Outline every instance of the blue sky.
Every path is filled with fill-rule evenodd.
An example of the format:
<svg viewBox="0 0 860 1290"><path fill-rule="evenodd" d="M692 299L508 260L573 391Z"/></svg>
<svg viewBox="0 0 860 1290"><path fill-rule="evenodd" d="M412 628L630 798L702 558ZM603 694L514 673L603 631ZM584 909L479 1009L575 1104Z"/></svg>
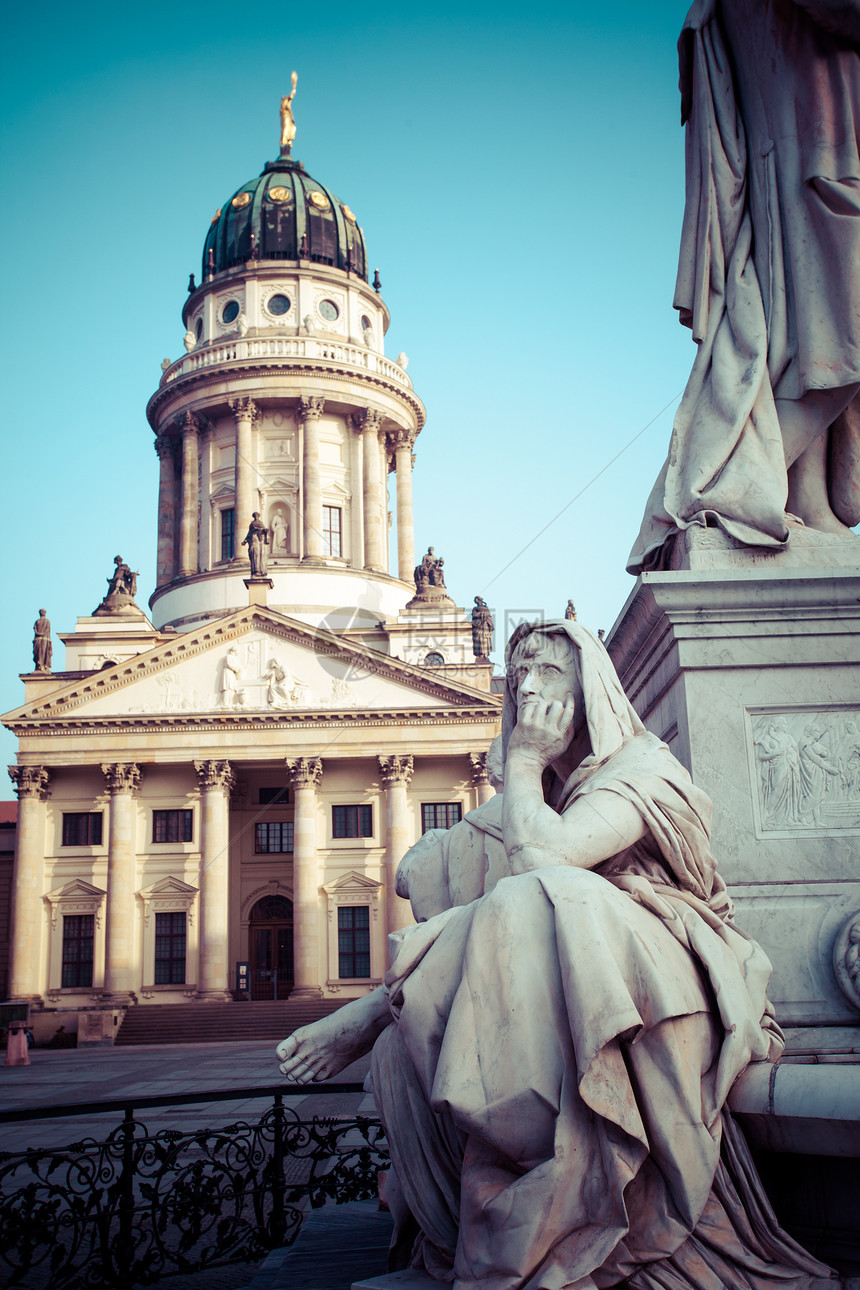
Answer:
<svg viewBox="0 0 860 1290"><path fill-rule="evenodd" d="M142 607L154 587L157 463L144 408L160 377L160 360L182 354L181 307L213 212L278 152L278 100L298 70L296 157L357 213L392 316L385 352L405 351L428 418L415 452L416 544L444 555L450 591L463 607L484 594L502 629L507 611L561 612L569 595L588 625L610 628L633 584L623 567L669 437L672 413L692 363L693 345L671 308L683 198L683 134L680 127L675 46L686 4L536 5L245 7L214 2L16 6L6 20L0 223L6 303L0 315L4 378L6 547L0 709L22 701L17 673L30 667L31 624L44 605L55 631L55 668L64 664L57 635L97 605L117 551L139 571ZM14 758L14 740L3 732L5 762Z"/></svg>

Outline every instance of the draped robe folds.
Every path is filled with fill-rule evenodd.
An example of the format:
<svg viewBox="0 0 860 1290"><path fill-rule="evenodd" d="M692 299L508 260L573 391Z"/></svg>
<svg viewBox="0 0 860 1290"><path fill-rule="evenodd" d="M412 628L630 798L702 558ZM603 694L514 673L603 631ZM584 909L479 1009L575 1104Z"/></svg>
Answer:
<svg viewBox="0 0 860 1290"><path fill-rule="evenodd" d="M501 839L501 797L491 799L447 833L427 833L402 862L397 890L409 893L418 924L393 934L386 986L394 1022L378 1039L373 1052L373 1084L403 1198L420 1230L412 1261L461 1290L583 1290L625 1283L635 1290L761 1290L778 1286L805 1286L831 1274L779 1230L739 1133L723 1107L732 1082L749 1061L777 1058L783 1045L765 994L771 967L760 948L732 925L725 887L716 874L708 840L710 804L661 741L638 726L608 757L587 759L559 793L557 811L599 788L636 805L648 829L641 840L593 870L570 867L561 855L547 854L546 867L514 876Z"/></svg>
<svg viewBox="0 0 860 1290"><path fill-rule="evenodd" d="M675 419L668 458L653 489L627 567L633 573L665 563L664 543L674 534L693 525L716 524L742 543L779 548L789 539L785 516L788 480L776 399L798 401L810 392L845 390L847 407L828 430L825 485L832 512L848 527L860 523L860 395L850 395L860 376L860 0L697 0L687 16L679 45L684 118L687 122L687 190L675 303L699 350Z"/></svg>

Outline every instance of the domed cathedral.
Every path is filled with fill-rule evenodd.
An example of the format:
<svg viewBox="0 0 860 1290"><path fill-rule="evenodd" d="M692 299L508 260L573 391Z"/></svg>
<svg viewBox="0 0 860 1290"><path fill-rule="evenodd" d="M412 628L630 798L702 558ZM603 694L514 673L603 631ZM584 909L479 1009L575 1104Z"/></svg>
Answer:
<svg viewBox="0 0 860 1290"><path fill-rule="evenodd" d="M404 852L428 828L448 827L491 794L485 755L500 726L500 698L490 690L492 668L466 614L447 596L442 559L431 548L416 561L412 501L413 451L426 415L405 368L383 354L389 320L377 273L369 283L365 237L351 208L292 157L292 94L282 101L281 155L221 204L205 236L200 285L192 277L182 311L185 353L164 369L147 411L159 460L157 576L148 618L136 602L136 573L117 555L103 601L65 634L65 672L52 671L43 618L22 705L3 720L20 737L18 764L10 770L19 800L8 996L35 1004L41 1031L78 1028L80 1043L131 1034L153 1005L300 998L327 1007L370 990L385 974L387 932L412 920L409 905L394 893L395 870ZM389 480L395 493L397 569L389 569Z"/></svg>

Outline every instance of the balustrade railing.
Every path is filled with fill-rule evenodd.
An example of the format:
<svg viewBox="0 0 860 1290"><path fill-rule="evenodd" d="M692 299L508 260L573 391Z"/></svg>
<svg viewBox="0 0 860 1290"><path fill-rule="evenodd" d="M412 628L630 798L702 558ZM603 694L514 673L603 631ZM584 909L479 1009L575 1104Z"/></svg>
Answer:
<svg viewBox="0 0 860 1290"><path fill-rule="evenodd" d="M89 1136L67 1146L0 1153L0 1285L31 1290L126 1290L155 1283L174 1274L192 1274L239 1261L252 1261L296 1239L307 1208L376 1196L378 1171L389 1165L380 1121L360 1116L301 1118L296 1110L284 1105L284 1096L361 1092L361 1084L331 1084L322 1086L280 1085L1 1111L0 1124L121 1113L121 1120L101 1141ZM186 1130L163 1128L150 1132L137 1116L144 1109L270 1098L271 1104L258 1119L241 1119L224 1126Z"/></svg>
<svg viewBox="0 0 860 1290"><path fill-rule="evenodd" d="M384 356L362 346L316 337L264 337L231 339L194 350L165 369L161 384L169 383L179 377L211 367L238 361L277 359L292 359L297 361L319 359L342 364L378 374L406 389L412 389L411 380L400 366Z"/></svg>

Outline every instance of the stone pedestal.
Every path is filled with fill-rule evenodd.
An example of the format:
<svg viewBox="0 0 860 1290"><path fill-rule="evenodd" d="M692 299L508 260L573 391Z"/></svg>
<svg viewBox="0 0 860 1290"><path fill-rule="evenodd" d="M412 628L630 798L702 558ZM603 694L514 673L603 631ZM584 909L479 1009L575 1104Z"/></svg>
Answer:
<svg viewBox="0 0 860 1290"><path fill-rule="evenodd" d="M677 569L641 576L606 643L626 691L648 728L663 738L714 802L713 850L736 905L737 922L761 943L775 967L770 990L780 1023L789 1029L789 1048L811 1039L817 1052L849 1051L860 1039L860 1001L845 986L854 923L860 931L860 577L860 541L797 542L795 549L773 555L738 550L707 532L688 540ZM811 545L830 565L807 563Z"/></svg>
<svg viewBox="0 0 860 1290"><path fill-rule="evenodd" d="M270 577L257 575L243 580L249 595L249 607L257 606L262 607L267 607L268 592L274 589L274 582Z"/></svg>

